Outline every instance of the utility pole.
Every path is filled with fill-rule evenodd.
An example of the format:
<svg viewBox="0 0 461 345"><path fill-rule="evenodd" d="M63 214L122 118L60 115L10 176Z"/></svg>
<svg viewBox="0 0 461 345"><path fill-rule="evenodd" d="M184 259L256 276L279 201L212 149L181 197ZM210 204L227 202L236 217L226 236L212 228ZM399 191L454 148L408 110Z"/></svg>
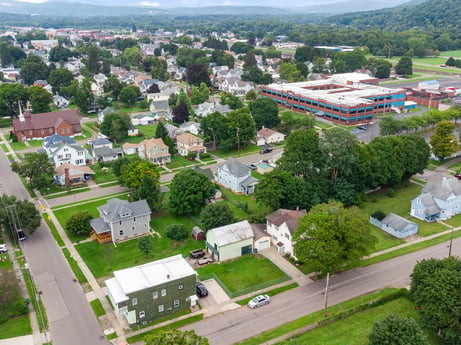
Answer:
<svg viewBox="0 0 461 345"><path fill-rule="evenodd" d="M327 311L328 297L329 279L329 273L328 271L327 276L325 291L324 310L324 316L326 319L327 315Z"/></svg>
<svg viewBox="0 0 461 345"><path fill-rule="evenodd" d="M240 147L239 132L240 128L236 127L236 133L238 148L238 156L240 156Z"/></svg>
<svg viewBox="0 0 461 345"><path fill-rule="evenodd" d="M216 134L214 128L210 128L211 133L212 131L213 141L213 150L216 150Z"/></svg>
<svg viewBox="0 0 461 345"><path fill-rule="evenodd" d="M450 258L452 255L452 248L453 240L454 232L454 228L452 225L451 230L451 236L450 240L449 249L448 257Z"/></svg>

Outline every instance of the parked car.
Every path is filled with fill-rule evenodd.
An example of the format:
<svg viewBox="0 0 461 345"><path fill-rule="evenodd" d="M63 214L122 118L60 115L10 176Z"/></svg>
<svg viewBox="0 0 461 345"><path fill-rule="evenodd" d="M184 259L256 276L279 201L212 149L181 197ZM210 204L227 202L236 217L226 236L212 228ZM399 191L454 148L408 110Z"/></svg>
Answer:
<svg viewBox="0 0 461 345"><path fill-rule="evenodd" d="M256 170L257 168L258 167L254 164L253 163L249 163L248 165L247 163L247 167L252 170Z"/></svg>
<svg viewBox="0 0 461 345"><path fill-rule="evenodd" d="M270 303L270 297L267 295L259 295L257 296L248 302L248 306L252 309L265 305L269 303Z"/></svg>
<svg viewBox="0 0 461 345"><path fill-rule="evenodd" d="M0 244L0 253L7 253L8 249L6 245L7 244Z"/></svg>
<svg viewBox="0 0 461 345"><path fill-rule="evenodd" d="M27 237L22 229L18 229L17 232L19 242L20 241L24 241Z"/></svg>
<svg viewBox="0 0 461 345"><path fill-rule="evenodd" d="M196 264L201 265L209 264L213 262L213 259L210 257L203 257L199 259L196 262Z"/></svg>
<svg viewBox="0 0 461 345"><path fill-rule="evenodd" d="M461 174L459 173L455 174L454 177L455 177L460 180L461 180Z"/></svg>
<svg viewBox="0 0 461 345"><path fill-rule="evenodd" d="M260 154L263 154L272 152L273 148L271 147L266 147L260 150Z"/></svg>
<svg viewBox="0 0 461 345"><path fill-rule="evenodd" d="M197 282L196 287L196 293L198 297L206 297L208 294L208 292L204 284Z"/></svg>
<svg viewBox="0 0 461 345"><path fill-rule="evenodd" d="M206 254L204 250L202 249L195 249L197 250L192 250L190 253L190 257L192 258L199 259L197 258L202 258Z"/></svg>
<svg viewBox="0 0 461 345"><path fill-rule="evenodd" d="M359 125L358 124L357 129L365 131L367 130L367 126L365 125Z"/></svg>

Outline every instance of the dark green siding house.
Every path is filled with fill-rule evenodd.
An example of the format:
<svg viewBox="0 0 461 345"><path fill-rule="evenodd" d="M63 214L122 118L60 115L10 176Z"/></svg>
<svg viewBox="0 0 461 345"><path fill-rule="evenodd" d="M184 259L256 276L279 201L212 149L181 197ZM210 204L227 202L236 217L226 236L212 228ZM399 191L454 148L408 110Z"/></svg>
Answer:
<svg viewBox="0 0 461 345"><path fill-rule="evenodd" d="M130 325L138 324L173 314L196 305L197 298L196 293L196 272L181 255L177 255L142 265L114 272L114 278L105 281L108 290L108 294L117 314L125 317Z"/></svg>

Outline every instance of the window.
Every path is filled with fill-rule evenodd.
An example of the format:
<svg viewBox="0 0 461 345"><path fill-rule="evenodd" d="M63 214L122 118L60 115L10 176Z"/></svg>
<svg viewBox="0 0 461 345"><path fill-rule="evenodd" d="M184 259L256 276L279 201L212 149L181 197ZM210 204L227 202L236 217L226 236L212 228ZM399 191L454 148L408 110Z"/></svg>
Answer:
<svg viewBox="0 0 461 345"><path fill-rule="evenodd" d="M123 224L122 223L121 219L119 222L119 225Z"/></svg>
<svg viewBox="0 0 461 345"><path fill-rule="evenodd" d="M133 217L133 221L136 222L136 217Z"/></svg>
<svg viewBox="0 0 461 345"><path fill-rule="evenodd" d="M162 289L161 291L161 295L162 297L166 296L166 289Z"/></svg>
<svg viewBox="0 0 461 345"><path fill-rule="evenodd" d="M158 297L158 291L154 291L153 294L153 299L157 299Z"/></svg>
<svg viewBox="0 0 461 345"><path fill-rule="evenodd" d="M159 305L158 308L158 312L163 312L164 310L164 305Z"/></svg>
<svg viewBox="0 0 461 345"><path fill-rule="evenodd" d="M51 128L49 128L49 133L52 133L53 129Z"/></svg>
<svg viewBox="0 0 461 345"><path fill-rule="evenodd" d="M123 230L119 230L121 231L119 232L120 236L123 236L124 232Z"/></svg>
<svg viewBox="0 0 461 345"><path fill-rule="evenodd" d="M40 132L42 134L44 134L44 129L41 129Z"/></svg>
<svg viewBox="0 0 461 345"><path fill-rule="evenodd" d="M132 304L133 306L137 305L137 301L138 303L137 298L133 298L132 300Z"/></svg>
<svg viewBox="0 0 461 345"><path fill-rule="evenodd" d="M132 226L132 230L135 230L135 226Z"/></svg>
<svg viewBox="0 0 461 345"><path fill-rule="evenodd" d="M175 308L179 307L179 300L174 300L174 306Z"/></svg>
<svg viewBox="0 0 461 345"><path fill-rule="evenodd" d="M183 284L179 284L178 288L179 290L183 290L184 289L184 285Z"/></svg>
<svg viewBox="0 0 461 345"><path fill-rule="evenodd" d="M64 129L61 129L61 133L64 134Z"/></svg>
<svg viewBox="0 0 461 345"><path fill-rule="evenodd" d="M67 133L70 133L70 129L68 127L66 130Z"/></svg>
<svg viewBox="0 0 461 345"><path fill-rule="evenodd" d="M290 238L289 234L285 233L285 238L288 239Z"/></svg>
<svg viewBox="0 0 461 345"><path fill-rule="evenodd" d="M139 318L141 319L145 317L145 311L141 311L140 313L139 311Z"/></svg>
<svg viewBox="0 0 461 345"><path fill-rule="evenodd" d="M32 135L33 133L33 131L31 130L29 130L29 135Z"/></svg>

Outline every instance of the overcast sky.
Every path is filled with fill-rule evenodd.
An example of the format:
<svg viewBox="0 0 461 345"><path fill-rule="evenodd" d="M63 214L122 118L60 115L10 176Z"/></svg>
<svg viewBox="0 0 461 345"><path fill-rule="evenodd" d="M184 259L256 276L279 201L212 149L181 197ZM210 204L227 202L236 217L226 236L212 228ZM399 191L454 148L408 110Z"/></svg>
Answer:
<svg viewBox="0 0 461 345"><path fill-rule="evenodd" d="M125 6L167 7L192 7L215 6L260 6L283 7L289 6L294 7L326 4L342 2L347 0L310 0L306 1L288 0L281 2L277 0L253 0L249 1L241 0L179 0L175 1L167 0L91 0L52 0L50 1L69 2L88 3L100 5ZM51 2L47 0L8 0L4 2L0 1L0 5L5 5L6 2L36 3Z"/></svg>

